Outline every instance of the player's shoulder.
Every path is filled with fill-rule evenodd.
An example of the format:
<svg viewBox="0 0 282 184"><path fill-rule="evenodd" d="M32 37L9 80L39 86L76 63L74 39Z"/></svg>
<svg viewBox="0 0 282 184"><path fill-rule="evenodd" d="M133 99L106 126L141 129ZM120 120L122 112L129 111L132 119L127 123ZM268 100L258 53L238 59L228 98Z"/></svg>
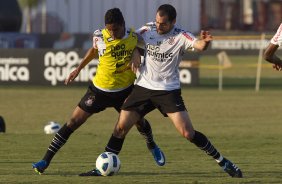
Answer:
<svg viewBox="0 0 282 184"><path fill-rule="evenodd" d="M145 24L146 27L152 30L152 29L156 29L156 23L154 22L149 22Z"/></svg>
<svg viewBox="0 0 282 184"><path fill-rule="evenodd" d="M126 36L126 37L130 35L131 33L133 37L137 37L137 34L134 28L132 27L127 27L125 28Z"/></svg>
<svg viewBox="0 0 282 184"><path fill-rule="evenodd" d="M102 37L103 36L102 31L101 29L98 29L93 32L93 37Z"/></svg>
<svg viewBox="0 0 282 184"><path fill-rule="evenodd" d="M135 32L135 29L132 27L126 27L125 30L126 34L130 34L131 32Z"/></svg>
<svg viewBox="0 0 282 184"><path fill-rule="evenodd" d="M137 30L136 31L137 33L141 35L147 32L151 31L156 30L156 26L155 22L149 22L147 23Z"/></svg>
<svg viewBox="0 0 282 184"><path fill-rule="evenodd" d="M193 34L189 31L185 30L180 27L176 25L175 25L173 30L173 34L182 34L184 33Z"/></svg>
<svg viewBox="0 0 282 184"><path fill-rule="evenodd" d="M281 23L277 30L277 34L278 32L280 36L281 33L282 31L282 23Z"/></svg>
<svg viewBox="0 0 282 184"><path fill-rule="evenodd" d="M279 29L277 30L282 29L282 23L281 23L278 28Z"/></svg>
<svg viewBox="0 0 282 184"><path fill-rule="evenodd" d="M175 26L174 29L173 34L175 35L179 35L184 37L191 41L195 40L196 39L194 35L189 31L183 29L177 26Z"/></svg>

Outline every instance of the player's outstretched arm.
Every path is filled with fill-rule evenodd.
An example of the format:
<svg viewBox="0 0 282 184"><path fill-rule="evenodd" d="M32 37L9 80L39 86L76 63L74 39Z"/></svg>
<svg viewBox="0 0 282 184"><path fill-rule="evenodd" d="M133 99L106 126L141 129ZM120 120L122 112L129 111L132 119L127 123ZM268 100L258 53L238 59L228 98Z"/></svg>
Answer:
<svg viewBox="0 0 282 184"><path fill-rule="evenodd" d="M280 71L282 70L282 60L276 55L275 54L276 50L278 49L278 45L273 45L275 44L270 43L267 47L265 51L264 52L263 56L265 60L273 64L274 64L273 67L275 70Z"/></svg>
<svg viewBox="0 0 282 184"><path fill-rule="evenodd" d="M87 53L85 55L83 59L77 68L69 74L70 75L66 78L65 83L65 85L67 85L71 82L77 77L81 70L82 69L92 60L96 57L98 56L98 50L92 47L87 51Z"/></svg>
<svg viewBox="0 0 282 184"><path fill-rule="evenodd" d="M202 30L200 34L200 39L196 40L193 47L196 49L201 51L206 50L210 43L213 39L213 38L209 31L206 31Z"/></svg>

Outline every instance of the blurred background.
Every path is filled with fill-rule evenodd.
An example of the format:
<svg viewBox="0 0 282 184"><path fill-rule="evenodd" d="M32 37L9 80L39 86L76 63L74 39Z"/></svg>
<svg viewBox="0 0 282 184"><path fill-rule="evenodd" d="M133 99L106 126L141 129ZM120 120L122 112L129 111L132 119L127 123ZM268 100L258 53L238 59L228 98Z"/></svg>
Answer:
<svg viewBox="0 0 282 184"><path fill-rule="evenodd" d="M282 87L282 73L272 69L272 65L262 59L262 53L282 21L282 0L0 0L0 123L6 121L5 134L0 132L0 183L38 183L42 184L67 183L121 183L125 184L154 183L282 183L282 146L282 123L282 99L280 99ZM95 115L73 135L68 144L56 156L44 176L38 177L31 169L31 163L40 160L54 135L45 135L43 130L47 122L54 121L63 124L70 117L72 110L85 92L89 81L96 73L97 60L90 62L70 86L66 86L62 83L68 75L81 61L88 48L92 46L92 35L95 30L104 27L104 14L109 8L118 7L123 12L127 26L137 28L150 21L154 21L157 7L165 3L171 3L177 10L177 24L198 36L201 29L210 30L214 38L207 51L199 53L195 52L187 52L180 64L180 80L182 87L182 96L190 114L195 128L206 133L220 151L242 169L245 178L239 181L226 176L212 159L207 157L177 134L172 124L157 111L150 113L146 117L150 121L156 140L165 153L168 163L165 167L156 167L141 137L134 129L129 134L120 157L123 166L119 176L105 178L81 178L76 175L94 167L96 157L104 149L118 116L113 108ZM282 53L281 47L277 53L281 59Z"/></svg>
<svg viewBox="0 0 282 184"><path fill-rule="evenodd" d="M226 78L227 84L238 86L251 86L262 78L262 85L272 83L280 84L280 75L271 71L271 65L261 60L260 54L267 45L282 21L282 0L142 0L63 0L59 1L53 0L1 0L0 5L0 85L22 84L39 85L61 85L63 80L73 67L77 65L87 49L92 46L92 33L97 29L104 28L104 15L107 10L114 7L120 8L124 15L127 26L137 29L147 22L154 21L156 10L161 4L168 3L173 5L177 11L177 24L183 28L197 35L201 29L210 30L215 37L208 51L202 54L196 53L190 53L185 56L181 66L181 81L183 85L192 86L209 86L218 87L219 77ZM97 62L93 62L93 66L89 66L77 81L78 85L84 83L95 74ZM224 52L225 57L217 56L220 52ZM257 68L260 61L262 65ZM258 70L263 70L259 75ZM243 78L247 80L238 80ZM227 68L226 62L229 63Z"/></svg>

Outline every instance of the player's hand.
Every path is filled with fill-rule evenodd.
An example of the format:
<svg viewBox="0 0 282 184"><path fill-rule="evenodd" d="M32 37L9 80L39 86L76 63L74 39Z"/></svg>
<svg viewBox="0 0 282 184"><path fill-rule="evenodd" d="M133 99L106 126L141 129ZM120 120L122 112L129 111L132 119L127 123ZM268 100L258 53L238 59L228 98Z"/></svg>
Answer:
<svg viewBox="0 0 282 184"><path fill-rule="evenodd" d="M128 65L135 74L137 72L139 67L140 67L141 63L141 61L139 60L131 60Z"/></svg>
<svg viewBox="0 0 282 184"><path fill-rule="evenodd" d="M67 77L64 83L66 85L67 85L75 79L78 75L80 71L77 69L76 69L70 73L68 77L68 79Z"/></svg>
<svg viewBox="0 0 282 184"><path fill-rule="evenodd" d="M282 64L273 64L273 69L278 71L282 71Z"/></svg>
<svg viewBox="0 0 282 184"><path fill-rule="evenodd" d="M207 31L201 30L200 34L200 38L206 42L209 42L213 40L213 38L209 31Z"/></svg>
<svg viewBox="0 0 282 184"><path fill-rule="evenodd" d="M135 48L133 52L131 60L128 65L134 73L136 73L141 64L141 60L139 51Z"/></svg>

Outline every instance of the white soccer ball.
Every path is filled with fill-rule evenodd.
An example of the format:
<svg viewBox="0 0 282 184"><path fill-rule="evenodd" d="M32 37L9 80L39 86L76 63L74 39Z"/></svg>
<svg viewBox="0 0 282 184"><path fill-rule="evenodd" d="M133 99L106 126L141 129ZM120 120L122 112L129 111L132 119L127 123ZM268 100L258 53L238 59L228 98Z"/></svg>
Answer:
<svg viewBox="0 0 282 184"><path fill-rule="evenodd" d="M54 134L58 132L61 127L60 124L56 123L58 122L50 121L44 128L45 135L46 134Z"/></svg>
<svg viewBox="0 0 282 184"><path fill-rule="evenodd" d="M119 157L115 154L111 152L103 152L105 153L100 154L97 159L96 162L96 169L98 169L102 176L111 176L118 173L119 170L121 166L121 163Z"/></svg>

